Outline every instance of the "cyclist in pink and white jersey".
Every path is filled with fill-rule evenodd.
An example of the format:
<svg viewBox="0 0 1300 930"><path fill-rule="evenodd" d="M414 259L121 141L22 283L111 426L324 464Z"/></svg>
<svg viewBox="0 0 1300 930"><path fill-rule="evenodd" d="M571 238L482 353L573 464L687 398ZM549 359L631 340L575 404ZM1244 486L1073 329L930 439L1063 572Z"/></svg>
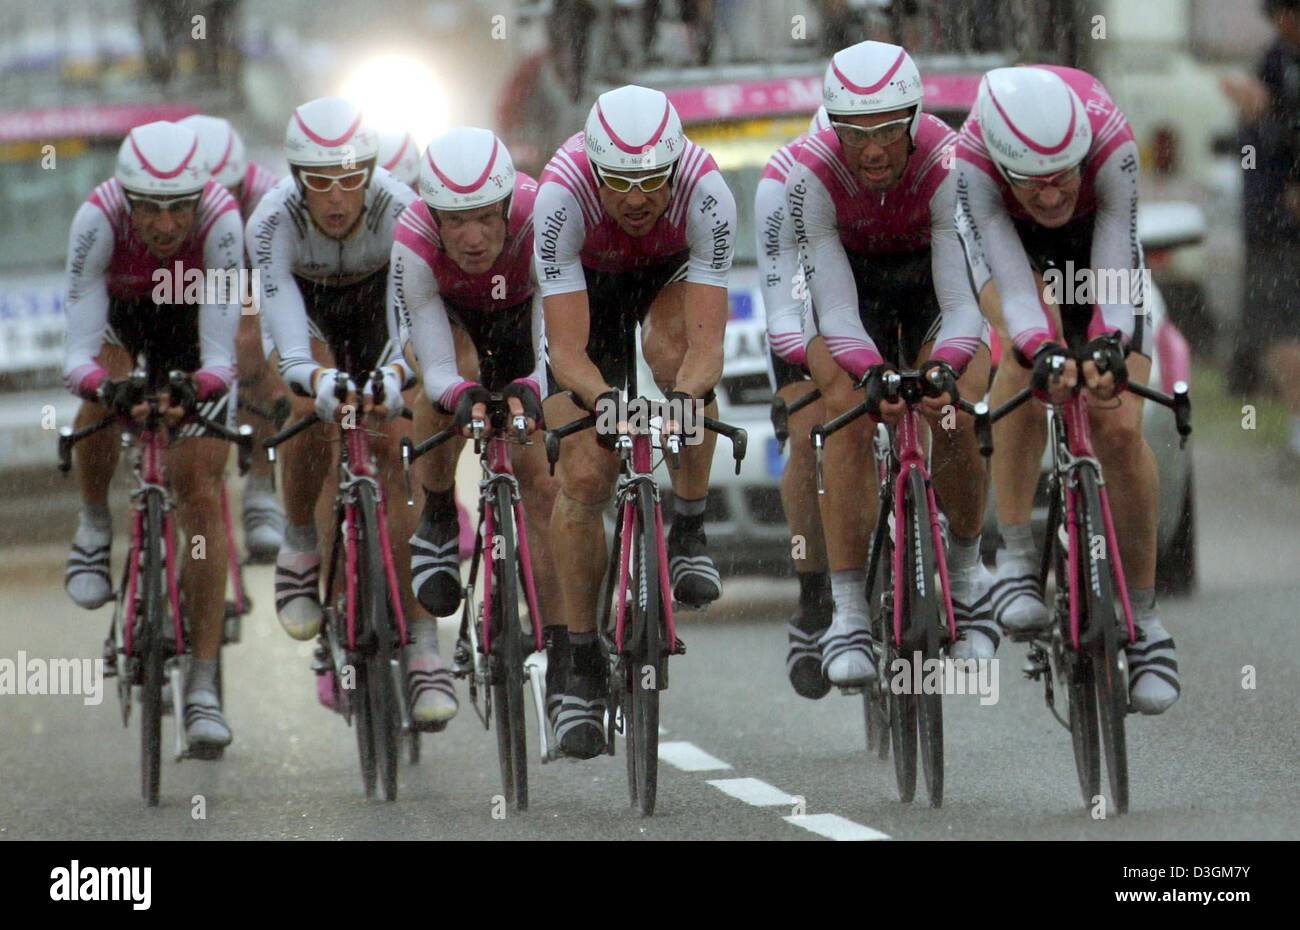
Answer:
<svg viewBox="0 0 1300 930"><path fill-rule="evenodd" d="M417 144L409 132L390 132L379 132L379 145L377 159L378 165L396 178L413 189L418 190L421 166L421 159Z"/></svg>
<svg viewBox="0 0 1300 930"><path fill-rule="evenodd" d="M238 203L242 219L245 223L263 196L276 182L275 176L246 157L242 139L226 119L204 115L193 115L180 122L194 131L199 139L198 157L214 180L226 187ZM273 488L272 466L265 455L253 455L242 498L242 520L249 557L256 562L273 561L283 540L285 520L283 510ZM238 382L241 396L264 410L270 410L279 398L285 396L284 384L265 361L273 348L269 333L262 325L249 293L245 298L237 342ZM273 433L275 427L265 418L241 411L237 411L238 421L253 428L255 442L259 444Z"/></svg>
<svg viewBox="0 0 1300 930"><path fill-rule="evenodd" d="M634 358L625 357L624 326L642 322L642 349L656 382L671 400L703 403L709 415L717 415L712 391L722 375L724 334L728 310L726 283L732 259L736 221L736 203L709 153L685 138L677 112L662 92L630 84L599 96L583 131L570 138L550 161L541 178L534 212L537 277L543 296L548 353L556 382L574 395L554 394L547 401L547 423L558 426L600 406L615 403ZM605 566L603 512L613 490L619 464L610 449L615 437L588 431L575 436L559 461L560 488L552 518L552 535L565 543L554 551L572 650L556 730L562 752L587 759L603 751L607 667L600 659L594 631L598 590ZM718 573L707 553L703 516L716 437L706 431L700 443L686 446L681 468L672 474L675 512L667 544L674 598L690 606L704 606L722 593Z"/></svg>
<svg viewBox="0 0 1300 930"><path fill-rule="evenodd" d="M1096 404L1089 409L1092 434L1111 491L1118 538L1140 638L1128 648L1131 704L1142 713L1161 713L1177 700L1181 687L1172 639L1157 617L1154 592L1158 479L1154 456L1142 434L1142 399L1128 392L1115 396L1116 378L1147 382L1155 323L1143 303L1143 255L1137 235L1138 151L1128 122L1099 81L1078 69L1038 65L991 70L982 80L975 110L963 125L958 150L958 224L983 310L1013 350L999 370L989 399L996 405L1033 381L1044 385L1047 360L1064 346L1104 351L1113 358L1113 370L1101 375L1094 361L1083 362L1081 373L1071 358L1060 382L1047 388L1054 400L1063 400L1081 374ZM1041 412L1028 405L996 424L993 476L1004 548L998 553L994 611L1003 628L1025 633L1046 626L1049 616L1037 584L1037 560L1029 519L1047 429ZM1096 278L1097 286L1074 294L1079 271ZM1103 337L1118 335L1122 348L1112 352Z"/></svg>
<svg viewBox="0 0 1300 930"><path fill-rule="evenodd" d="M807 312L807 294L794 233L785 203L785 181L808 136L830 126L824 107L819 107L806 132L777 150L763 170L755 192L755 221L760 280L766 315L772 389L789 405L815 388L806 364L806 339L812 336ZM814 459L808 431L826 418L820 399L790 417L789 455L781 482L781 499L792 537L806 540L805 557L794 560L800 591L799 609L788 625L787 674L796 693L815 700L825 696L830 686L822 670L820 638L832 620L824 538L816 496Z"/></svg>
<svg viewBox="0 0 1300 930"><path fill-rule="evenodd" d="M948 650L956 657L992 656L998 635L987 607L988 573L978 558L985 499L984 469L970 418L951 407L951 384L965 397L982 397L989 381L988 333L970 285L953 220L955 179L949 173L955 136L938 118L922 113L922 78L905 49L869 40L837 52L826 70L822 95L832 126L807 138L786 181L786 200L808 283L818 335L808 346L809 367L822 392L827 418L842 414L861 402L860 381L871 399L879 397L881 375L902 366L919 366L950 386L939 398L927 398L923 408L933 433L932 475L950 522L948 562L960 640ZM868 421L864 419L830 437L825 452L826 491L821 507L831 578L834 618L821 639L823 669L831 684L863 685L875 679L865 589L869 529L875 520L877 488L871 472ZM899 416L902 402L879 405L886 420Z"/></svg>
<svg viewBox="0 0 1300 930"><path fill-rule="evenodd" d="M237 290L231 281L207 281L204 296L219 301L197 305L183 300L188 271L233 273L243 264L243 235L235 201L199 163L195 132L173 123L155 122L131 130L119 151L115 177L98 186L74 216L69 239L67 321L64 375L68 388L84 399L75 424L80 429L104 418L124 394L124 380L139 359L175 419L193 404L207 419L229 420L235 361L235 336L240 314ZM227 745L232 737L221 711L215 680L224 623L226 546L219 491L228 451L227 443L186 425L168 451L166 465L185 538L199 536L207 540L206 558L186 562L181 583L191 613L194 657L186 686L184 723L190 744ZM83 507L67 567L66 586L76 604L95 609L113 597L109 568L112 532L107 496L120 448L118 430L106 429L80 443L75 450ZM192 373L191 397L173 397L167 382L172 370ZM232 289L227 299L219 291L224 285ZM158 290L170 283L171 297Z"/></svg>
<svg viewBox="0 0 1300 930"><path fill-rule="evenodd" d="M542 311L533 278L533 206L538 186L532 178L515 170L509 153L491 131L465 126L433 139L420 163L420 199L403 212L395 231L390 274L390 302L408 329L430 405L430 415L417 418L416 434L424 437L454 424L466 430L471 419L485 417L489 391L503 394L514 413L526 415L532 429L541 425L543 387L546 383ZM425 503L421 521L411 539L412 583L420 602L434 615L452 615L461 599L459 547L460 521L454 495L454 472L463 442L448 443L422 460ZM555 494L541 442L512 447L512 460L526 511L531 554L544 622L562 624L549 543L549 522ZM560 647L554 629L547 632L553 649Z"/></svg>

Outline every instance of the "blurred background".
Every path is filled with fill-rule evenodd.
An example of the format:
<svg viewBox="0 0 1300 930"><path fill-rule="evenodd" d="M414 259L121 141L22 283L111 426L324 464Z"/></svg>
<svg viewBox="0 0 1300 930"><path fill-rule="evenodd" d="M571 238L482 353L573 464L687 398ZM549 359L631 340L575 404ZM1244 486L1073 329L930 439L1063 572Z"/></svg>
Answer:
<svg viewBox="0 0 1300 930"><path fill-rule="evenodd" d="M766 427L768 393L761 303L753 282L752 194L769 154L803 129L819 100L821 71L830 52L867 37L903 42L915 55L927 80L927 107L956 126L966 116L981 72L1007 63L1041 61L1078 65L1098 75L1133 124L1141 151L1144 240L1168 315L1194 354L1199 389L1215 392L1225 410L1260 387L1251 352L1241 352L1243 291L1242 156L1237 109L1221 87L1224 76L1251 73L1275 34L1259 0L1093 0L980 0L551 0L541 3L391 0L337 6L294 0L0 0L0 474L0 544L62 541L73 527L73 486L54 472L55 427L70 422L76 403L61 387L65 253L69 220L94 185L112 175L114 154L126 130L140 122L204 111L232 119L254 159L283 174L279 145L287 115L295 104L328 92L357 97L380 128L408 128L420 144L451 124L484 124L504 135L519 166L536 175L555 148L580 127L595 94L613 84L635 81L670 91L693 139L709 148L728 175L742 212L724 393L734 418L751 420L760 440L743 477L715 488L711 519L757 562L784 572L788 543L776 488L784 455ZM1284 416L1266 405L1261 442L1284 428Z"/></svg>

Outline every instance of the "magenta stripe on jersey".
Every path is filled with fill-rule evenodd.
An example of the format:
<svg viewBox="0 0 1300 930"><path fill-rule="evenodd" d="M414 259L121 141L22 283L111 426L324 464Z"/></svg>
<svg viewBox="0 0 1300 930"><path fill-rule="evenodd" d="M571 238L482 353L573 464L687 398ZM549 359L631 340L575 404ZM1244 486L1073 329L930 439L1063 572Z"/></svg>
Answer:
<svg viewBox="0 0 1300 930"><path fill-rule="evenodd" d="M499 143L494 137L494 144L491 154L483 171L478 178L466 185L458 184L441 172L433 160L431 149L426 153L426 159L430 168L447 187L458 193L465 194L474 192L482 186L489 174L496 160Z"/></svg>
<svg viewBox="0 0 1300 930"><path fill-rule="evenodd" d="M133 134L130 138L133 151L146 170L153 175L161 179L169 179L177 177L187 167L197 148L197 136L190 150L175 169L169 172L164 172L150 164L138 147Z"/></svg>
<svg viewBox="0 0 1300 930"><path fill-rule="evenodd" d="M833 59L831 65L833 72L846 88L856 93L867 95L876 93L883 88L899 69L906 54L905 50L901 50L896 60L883 76L874 84L867 86L858 85L853 82L838 68Z"/></svg>
<svg viewBox="0 0 1300 930"><path fill-rule="evenodd" d="M342 135L334 139L328 139L316 133L308 127L298 111L294 111L294 118L301 129L311 140L322 146L336 146L345 142L353 136L362 121L360 112L354 121L345 131Z"/></svg>
<svg viewBox="0 0 1300 930"><path fill-rule="evenodd" d="M670 114L670 105L665 97L665 106L663 116L659 125L653 132L647 142L639 146L632 145L619 138L605 118L598 101L596 105L598 119L612 141L621 149L630 154L642 154L656 145L667 124Z"/></svg>
<svg viewBox="0 0 1300 930"><path fill-rule="evenodd" d="M1054 155L1064 150L1071 140L1075 132L1077 114L1071 105L1071 117L1064 136L1060 142L1053 146L1042 146L1020 131L1011 120L989 87L989 96L997 110L1017 138L1032 150L1043 155Z"/></svg>

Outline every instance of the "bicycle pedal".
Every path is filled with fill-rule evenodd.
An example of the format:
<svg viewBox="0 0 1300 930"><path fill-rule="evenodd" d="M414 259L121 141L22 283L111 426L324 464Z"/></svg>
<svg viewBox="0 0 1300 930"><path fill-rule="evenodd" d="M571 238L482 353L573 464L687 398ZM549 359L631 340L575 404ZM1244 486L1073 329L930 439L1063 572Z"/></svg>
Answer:
<svg viewBox="0 0 1300 930"><path fill-rule="evenodd" d="M213 761L220 760L224 754L224 746L200 743L195 743L188 746L183 758L193 759L201 761Z"/></svg>
<svg viewBox="0 0 1300 930"><path fill-rule="evenodd" d="M686 655L686 645L680 637L675 638L674 647L670 654L675 655Z"/></svg>

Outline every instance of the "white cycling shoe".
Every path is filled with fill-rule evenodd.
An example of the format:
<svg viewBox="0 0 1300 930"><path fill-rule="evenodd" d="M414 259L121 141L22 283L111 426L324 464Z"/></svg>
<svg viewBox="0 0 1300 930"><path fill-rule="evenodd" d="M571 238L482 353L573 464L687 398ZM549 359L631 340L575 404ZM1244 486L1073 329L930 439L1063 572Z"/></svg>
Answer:
<svg viewBox="0 0 1300 930"><path fill-rule="evenodd" d="M275 577L276 606L277 618L287 633L295 640L304 641L313 639L319 631L322 618L319 588L321 557L317 551L302 552L281 548L276 560Z"/></svg>
<svg viewBox="0 0 1300 930"><path fill-rule="evenodd" d="M996 569L990 591L992 611L998 625L1009 634L1016 635L1031 634L1045 629L1049 623L1049 614L1039 588L1037 566L1028 560L1013 557L1005 550L999 550L996 557Z"/></svg>
<svg viewBox="0 0 1300 930"><path fill-rule="evenodd" d="M877 675L872 649L873 642L867 616L862 613L843 611L836 607L831 624L820 639L822 654L822 667L827 679L834 685L841 687L862 687L874 682Z"/></svg>
<svg viewBox="0 0 1300 930"><path fill-rule="evenodd" d="M1178 700L1181 690L1181 681L1176 660L1174 640L1156 616L1145 620L1136 620L1139 641L1125 646L1129 672L1129 689L1130 703L1135 711L1148 715L1161 714Z"/></svg>
<svg viewBox="0 0 1300 930"><path fill-rule="evenodd" d="M947 655L954 659L988 659L994 656L1000 642L1000 633L993 617L991 594L994 576L981 562L971 569L950 577L951 593L958 640L948 646Z"/></svg>

